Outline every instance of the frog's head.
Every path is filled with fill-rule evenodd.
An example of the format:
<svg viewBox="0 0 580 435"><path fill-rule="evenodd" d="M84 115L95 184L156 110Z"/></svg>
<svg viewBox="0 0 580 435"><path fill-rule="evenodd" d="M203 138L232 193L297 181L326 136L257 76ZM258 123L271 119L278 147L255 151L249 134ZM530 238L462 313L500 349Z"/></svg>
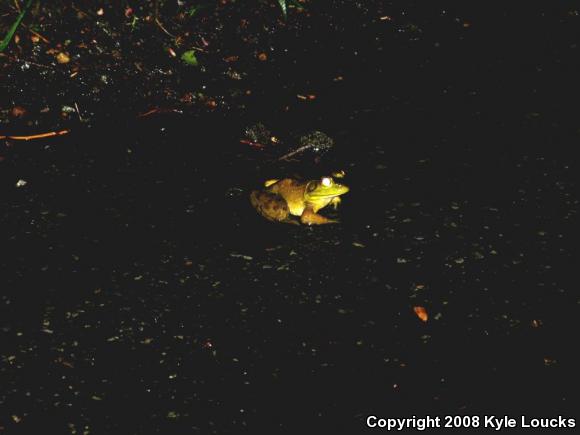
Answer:
<svg viewBox="0 0 580 435"><path fill-rule="evenodd" d="M347 186L337 183L330 177L324 177L319 180L313 180L308 183L306 188L305 197L306 201L314 201L334 198L346 193L350 190Z"/></svg>

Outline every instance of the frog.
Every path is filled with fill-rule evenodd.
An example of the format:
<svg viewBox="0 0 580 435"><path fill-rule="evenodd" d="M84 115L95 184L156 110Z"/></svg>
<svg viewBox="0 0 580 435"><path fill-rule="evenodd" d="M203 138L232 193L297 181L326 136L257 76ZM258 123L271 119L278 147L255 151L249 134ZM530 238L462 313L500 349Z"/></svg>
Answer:
<svg viewBox="0 0 580 435"><path fill-rule="evenodd" d="M262 216L271 221L298 225L302 224L309 225L317 225L338 223L338 219L331 219L319 214L318 211L331 204L335 210L341 202L341 196L349 191L349 187L339 183L329 176L325 176L319 179L305 181L293 178L275 179L265 181L263 190L252 190L250 197L251 204ZM293 218L294 216L300 219Z"/></svg>

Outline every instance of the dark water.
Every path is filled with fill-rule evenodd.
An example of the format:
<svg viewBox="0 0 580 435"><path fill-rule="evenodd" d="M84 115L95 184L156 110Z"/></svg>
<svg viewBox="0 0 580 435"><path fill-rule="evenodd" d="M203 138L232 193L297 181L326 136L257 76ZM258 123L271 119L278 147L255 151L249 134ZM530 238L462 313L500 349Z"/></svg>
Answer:
<svg viewBox="0 0 580 435"><path fill-rule="evenodd" d="M39 424L55 433L170 433L286 433L349 430L363 434L365 416L489 414L538 417L577 416L576 358L578 295L574 268L577 263L578 163L572 151L578 142L577 38L572 31L578 20L563 4L560 10L433 10L417 6L399 10L390 5L387 12L399 17L397 26L376 19L374 11L361 10L352 21L334 14L326 33L312 25L273 41L274 47L289 47L288 55L256 74L247 110L194 117L163 115L142 120L110 119L93 129L80 129L63 139L4 146L0 174L2 189L2 246L0 311L2 432L28 433ZM264 178L287 172L316 176L344 168L350 190L337 214L341 224L314 228L269 224L250 209L247 194ZM238 143L243 127L259 119L283 136L319 129L336 139L336 149L318 164L308 161L282 166ZM413 306L424 306L431 317L424 324L413 313ZM306 103L296 100L295 93L316 92L316 100ZM333 15L332 7L313 12ZM19 179L28 181L25 187L14 187Z"/></svg>

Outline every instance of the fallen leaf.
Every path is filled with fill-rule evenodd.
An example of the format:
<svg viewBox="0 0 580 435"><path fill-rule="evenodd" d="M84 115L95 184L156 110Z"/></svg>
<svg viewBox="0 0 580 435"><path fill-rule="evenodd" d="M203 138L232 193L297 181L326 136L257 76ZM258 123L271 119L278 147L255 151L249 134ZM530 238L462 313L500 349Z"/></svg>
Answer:
<svg viewBox="0 0 580 435"><path fill-rule="evenodd" d="M182 61L183 61L187 64L193 66L198 66L198 61L195 55L195 51L194 50L191 50L184 52L181 57Z"/></svg>
<svg viewBox="0 0 580 435"><path fill-rule="evenodd" d="M425 308L421 306L414 306L413 309L418 318L424 322L427 322L428 318L428 314Z"/></svg>
<svg viewBox="0 0 580 435"><path fill-rule="evenodd" d="M65 64L69 62L70 62L70 58L67 54L63 52L59 52L56 56L56 59L59 64Z"/></svg>
<svg viewBox="0 0 580 435"><path fill-rule="evenodd" d="M11 111L11 115L16 118L19 118L24 116L25 114L26 116L26 109L20 106L14 106Z"/></svg>

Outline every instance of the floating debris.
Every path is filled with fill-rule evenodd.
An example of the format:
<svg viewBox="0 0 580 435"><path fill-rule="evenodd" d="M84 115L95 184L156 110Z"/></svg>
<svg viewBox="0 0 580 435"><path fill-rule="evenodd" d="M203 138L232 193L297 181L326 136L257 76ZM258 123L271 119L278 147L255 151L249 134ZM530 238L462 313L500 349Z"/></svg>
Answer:
<svg viewBox="0 0 580 435"><path fill-rule="evenodd" d="M234 258L241 258L246 260L249 261L253 260L253 257L247 255L234 253L230 253L230 256Z"/></svg>
<svg viewBox="0 0 580 435"><path fill-rule="evenodd" d="M427 322L428 320L428 315L427 311L424 307L420 306L414 306L413 309L418 318L424 322Z"/></svg>

